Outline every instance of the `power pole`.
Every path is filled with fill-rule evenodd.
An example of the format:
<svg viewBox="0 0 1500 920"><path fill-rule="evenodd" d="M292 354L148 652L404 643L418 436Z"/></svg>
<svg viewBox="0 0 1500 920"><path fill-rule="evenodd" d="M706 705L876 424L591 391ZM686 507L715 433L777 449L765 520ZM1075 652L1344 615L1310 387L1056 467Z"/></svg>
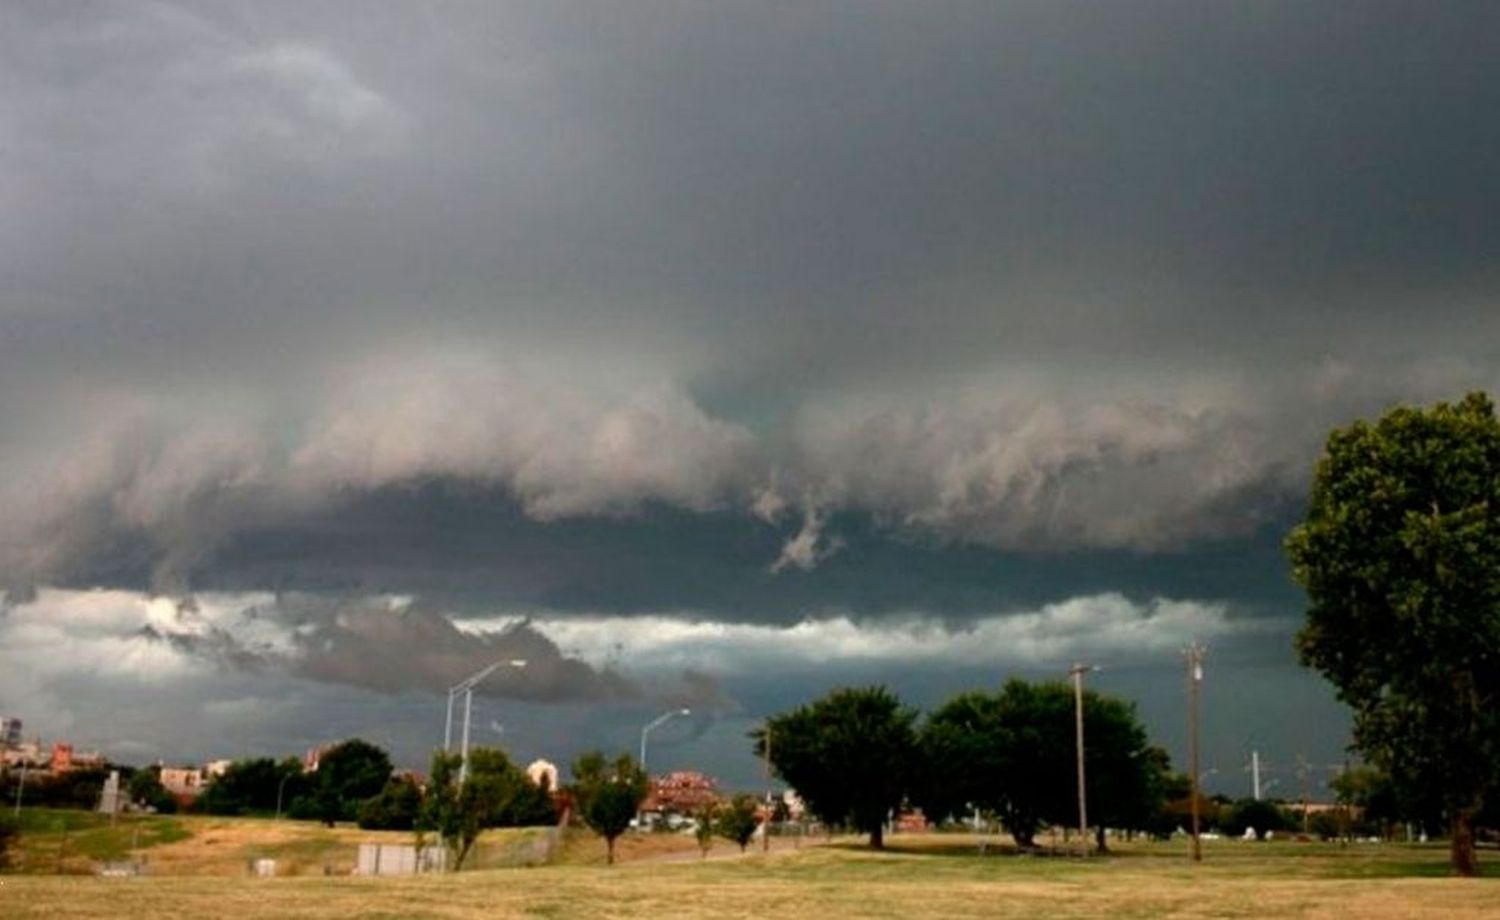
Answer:
<svg viewBox="0 0 1500 920"><path fill-rule="evenodd" d="M1080 841L1083 854L1086 858L1089 852L1086 802L1084 730L1082 682L1083 675L1095 667L1075 663L1069 671L1074 685L1077 770L1077 786Z"/></svg>
<svg viewBox="0 0 1500 920"><path fill-rule="evenodd" d="M1199 701L1203 672L1204 647L1194 641L1185 651L1188 669L1190 770L1191 784L1191 857L1194 862L1201 862L1202 856L1200 835L1199 742Z"/></svg>
<svg viewBox="0 0 1500 920"><path fill-rule="evenodd" d="M1300 781L1302 804L1302 835L1307 835L1309 831L1309 777L1311 768L1304 754L1299 754L1297 758L1298 764L1297 772Z"/></svg>
<svg viewBox="0 0 1500 920"><path fill-rule="evenodd" d="M769 810L763 830L763 853L768 853L771 824L774 817L774 807L772 803L771 774L770 759L772 738L771 725L768 717L765 728L765 743L763 753L763 767L767 793L767 806Z"/></svg>

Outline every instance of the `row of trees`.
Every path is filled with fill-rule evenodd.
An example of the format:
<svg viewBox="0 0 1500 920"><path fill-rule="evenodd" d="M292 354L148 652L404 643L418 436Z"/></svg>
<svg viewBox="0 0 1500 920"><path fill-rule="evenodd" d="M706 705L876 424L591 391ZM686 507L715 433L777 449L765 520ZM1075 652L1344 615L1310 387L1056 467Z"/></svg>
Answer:
<svg viewBox="0 0 1500 920"><path fill-rule="evenodd" d="M979 811L999 819L1021 847L1033 847L1038 830L1047 825L1075 826L1078 818L1074 693L1067 683L1010 681L998 692L971 692L956 696L919 723L918 713L884 687L840 689L819 700L774 717L752 735L757 755L768 756L778 776L794 788L811 812L826 823L868 833L873 847L882 847L885 822L903 805L919 806L930 820L939 822ZM1132 704L1088 691L1083 694L1086 784L1089 814L1101 849L1106 827L1160 833L1174 826L1164 807L1170 792L1186 793L1183 781L1172 777L1166 752L1150 745Z"/></svg>

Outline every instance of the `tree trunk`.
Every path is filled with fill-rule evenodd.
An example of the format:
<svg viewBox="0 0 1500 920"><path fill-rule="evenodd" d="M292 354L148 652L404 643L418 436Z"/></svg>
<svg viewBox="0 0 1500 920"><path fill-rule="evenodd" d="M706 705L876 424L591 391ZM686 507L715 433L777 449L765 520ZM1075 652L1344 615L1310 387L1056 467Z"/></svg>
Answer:
<svg viewBox="0 0 1500 920"><path fill-rule="evenodd" d="M1453 869L1458 875L1468 877L1478 876L1479 872L1472 822L1476 809L1464 808L1456 811L1451 824L1450 858Z"/></svg>
<svg viewBox="0 0 1500 920"><path fill-rule="evenodd" d="M877 823L871 831L870 838L870 844L873 849L884 849L884 827L882 823Z"/></svg>
<svg viewBox="0 0 1500 920"><path fill-rule="evenodd" d="M1097 850L1100 854L1109 852L1107 845L1105 827L1102 825L1097 825L1095 834L1096 838Z"/></svg>
<svg viewBox="0 0 1500 920"><path fill-rule="evenodd" d="M614 864L615 846L615 838L611 837L606 838L607 850L607 865L611 866Z"/></svg>

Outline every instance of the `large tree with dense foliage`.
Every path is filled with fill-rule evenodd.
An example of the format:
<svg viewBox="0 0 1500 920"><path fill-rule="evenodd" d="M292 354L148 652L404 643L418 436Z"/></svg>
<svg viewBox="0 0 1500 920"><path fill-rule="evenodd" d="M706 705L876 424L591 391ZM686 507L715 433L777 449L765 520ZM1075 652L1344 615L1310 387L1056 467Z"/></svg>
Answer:
<svg viewBox="0 0 1500 920"><path fill-rule="evenodd" d="M194 805L195 810L211 814L234 815L257 813L271 814L275 812L279 798L284 807L313 788L312 780L304 775L301 760L288 758L278 762L269 757L237 759L221 774L213 779Z"/></svg>
<svg viewBox="0 0 1500 920"><path fill-rule="evenodd" d="M613 865L616 840L629 826L649 791L649 781L644 769L625 753L610 761L599 751L591 751L579 757L572 766L574 781L572 789L579 815L588 826L605 839L607 850L607 862Z"/></svg>
<svg viewBox="0 0 1500 920"><path fill-rule="evenodd" d="M383 749L355 737L340 743L321 754L316 769L309 779L312 787L311 797L317 817L331 827L337 821L354 821L361 804L381 792L392 773L392 764L388 754Z"/></svg>
<svg viewBox="0 0 1500 920"><path fill-rule="evenodd" d="M884 825L892 811L900 807L917 766L914 729L915 711L904 706L898 698L883 687L839 689L814 702L768 720L770 748L769 759L778 776L794 788L810 810L829 825L847 824L869 835L872 847L882 848ZM763 755L767 744L766 728L753 733L757 755Z"/></svg>
<svg viewBox="0 0 1500 920"><path fill-rule="evenodd" d="M970 692L953 697L926 720L920 734L921 772L912 794L928 816L937 821L977 808L998 816L1021 847L1034 847L1036 833L1044 824L1077 825L1075 702L1072 688L1064 682L1031 683L1011 679L998 693ZM1087 690L1084 695L1085 761L1089 811L1102 849L1105 827L1145 829L1152 825L1163 802L1166 753L1150 746L1132 704Z"/></svg>
<svg viewBox="0 0 1500 920"><path fill-rule="evenodd" d="M1354 712L1355 743L1369 761L1389 772L1397 784L1437 791L1451 830L1451 864L1462 875L1478 874L1472 822L1497 784L1500 760L1500 425L1489 397L1473 393L1458 403L1392 410L1374 423L1360 421L1332 432L1314 475L1307 515L1286 540L1295 578L1309 596L1308 619L1297 640L1303 662L1323 672Z"/></svg>

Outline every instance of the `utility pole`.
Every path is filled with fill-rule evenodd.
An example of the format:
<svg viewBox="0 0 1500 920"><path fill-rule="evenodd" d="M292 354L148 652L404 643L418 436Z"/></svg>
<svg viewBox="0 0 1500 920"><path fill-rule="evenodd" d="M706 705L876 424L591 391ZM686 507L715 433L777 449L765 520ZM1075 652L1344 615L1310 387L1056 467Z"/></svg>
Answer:
<svg viewBox="0 0 1500 920"><path fill-rule="evenodd" d="M1252 771L1252 781L1253 797L1255 801L1260 801L1262 796L1262 792L1260 770L1261 768L1258 750L1252 750L1252 759L1251 763Z"/></svg>
<svg viewBox="0 0 1500 920"><path fill-rule="evenodd" d="M1311 768L1304 754L1299 754L1297 758L1298 764L1297 772L1300 781L1302 805L1302 832L1305 836L1309 831L1309 777Z"/></svg>
<svg viewBox="0 0 1500 920"><path fill-rule="evenodd" d="M1075 663L1069 672L1074 684L1075 707L1078 807L1080 840L1083 856L1087 856L1089 851L1086 800L1084 730L1082 680L1083 675L1096 669L1092 666Z"/></svg>
<svg viewBox="0 0 1500 920"><path fill-rule="evenodd" d="M763 751L763 767L767 793L767 806L769 810L763 831L763 853L769 853L769 844L771 824L774 817L774 807L772 803L771 774L770 760L772 739L771 724L768 717L765 728L765 743Z"/></svg>
<svg viewBox="0 0 1500 920"><path fill-rule="evenodd" d="M1191 857L1194 862L1202 862L1200 831L1199 713L1199 701L1203 672L1204 647L1194 641L1185 649L1188 671L1190 771L1191 783Z"/></svg>

